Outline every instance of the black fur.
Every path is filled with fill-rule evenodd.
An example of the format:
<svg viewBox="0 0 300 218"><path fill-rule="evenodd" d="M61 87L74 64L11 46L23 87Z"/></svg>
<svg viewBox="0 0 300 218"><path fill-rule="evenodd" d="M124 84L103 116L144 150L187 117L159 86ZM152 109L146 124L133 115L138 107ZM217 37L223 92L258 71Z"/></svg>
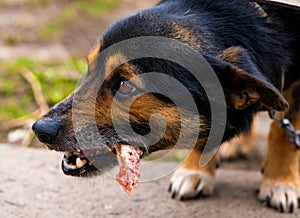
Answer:
<svg viewBox="0 0 300 218"><path fill-rule="evenodd" d="M229 47L236 46L240 47L246 51L239 55L239 63L234 64L256 78L270 83L279 90L281 86L281 74L283 69L286 73L286 88L290 86L293 81L300 77L296 70L299 66L299 31L296 25L300 22L300 12L288 9L278 9L272 6L264 6L264 10L268 13L268 17L262 16L260 10L252 2L237 0L164 0L155 7L138 13L122 20L111 26L101 39L101 51L118 42L128 39L141 36L162 36L178 40L194 48L206 57L217 73L226 92L226 87L231 86L222 76L224 66L220 66L214 61L210 61L209 56L216 57ZM210 117L209 106L198 83L183 69L173 64L161 63L163 61L149 60L140 60L135 63L140 67L142 72L162 71L177 78L189 88L197 102L201 106L200 113L206 117ZM257 103L244 110L235 110L228 106L228 122L226 133L223 140L227 140L235 135L250 128L253 115L258 111L265 109L261 104ZM227 100L228 105L230 105L230 100ZM203 108L208 108L204 112Z"/></svg>
<svg viewBox="0 0 300 218"><path fill-rule="evenodd" d="M144 11L120 21L112 26L103 36L103 42L102 50L113 44L129 38L144 36L163 36L175 39L187 44L202 53L206 53L216 55L225 49L232 46L240 46L246 49L249 53L253 61L261 72L276 83L279 77L281 67L288 68L291 62L290 46L292 31L296 31L297 19L298 21L300 12L291 12L286 9L277 18L275 10L269 9L275 23L269 24L268 19L261 16L259 10L251 3L247 1L233 0L218 0L214 1L208 0L165 0L153 8ZM291 28L287 28L288 32L284 31L286 22L292 25ZM291 20L281 20L280 17L288 18ZM298 17L294 20L289 18L290 16L294 17Z"/></svg>

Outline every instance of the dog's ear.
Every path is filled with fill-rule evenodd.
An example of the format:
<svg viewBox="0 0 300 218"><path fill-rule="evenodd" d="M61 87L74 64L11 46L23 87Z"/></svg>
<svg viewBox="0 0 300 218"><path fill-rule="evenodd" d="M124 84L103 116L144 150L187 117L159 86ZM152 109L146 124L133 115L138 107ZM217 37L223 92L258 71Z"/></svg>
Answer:
<svg viewBox="0 0 300 218"><path fill-rule="evenodd" d="M280 111L285 111L288 107L288 103L276 88L264 78L252 61L246 50L240 47L230 47L222 52L218 57L206 56L204 55L215 71L224 89L224 91L232 106L237 110L241 110L246 108L258 101L264 106L269 109Z"/></svg>

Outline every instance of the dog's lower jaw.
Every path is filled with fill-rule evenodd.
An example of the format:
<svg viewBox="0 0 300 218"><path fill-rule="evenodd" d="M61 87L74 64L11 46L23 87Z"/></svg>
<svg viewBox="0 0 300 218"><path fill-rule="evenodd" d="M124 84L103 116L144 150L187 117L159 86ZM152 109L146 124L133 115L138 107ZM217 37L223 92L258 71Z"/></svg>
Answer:
<svg viewBox="0 0 300 218"><path fill-rule="evenodd" d="M82 157L80 157L80 151L78 152L65 152L62 160L61 165L62 170L65 175L74 176L78 176L82 177L84 176L96 174L98 172L99 174L99 172L96 167L91 164L93 163L86 158Z"/></svg>
<svg viewBox="0 0 300 218"><path fill-rule="evenodd" d="M103 147L97 147L90 149L84 150L68 151L64 152L64 154L61 165L63 173L70 176L85 177L93 176L101 174L105 171L110 169L117 165L117 161L116 156L114 152L108 148L101 146Z"/></svg>

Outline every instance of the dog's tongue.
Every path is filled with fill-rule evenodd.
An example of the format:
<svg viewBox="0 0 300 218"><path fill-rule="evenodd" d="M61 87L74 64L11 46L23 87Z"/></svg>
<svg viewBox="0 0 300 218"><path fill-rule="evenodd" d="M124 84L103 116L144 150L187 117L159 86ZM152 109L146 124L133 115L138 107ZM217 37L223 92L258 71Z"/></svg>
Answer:
<svg viewBox="0 0 300 218"><path fill-rule="evenodd" d="M119 173L116 175L116 179L126 192L130 195L135 187L136 187L140 176L139 170L140 158L142 154L142 152L138 147L129 145L117 145L116 151L117 155L117 157L120 169Z"/></svg>

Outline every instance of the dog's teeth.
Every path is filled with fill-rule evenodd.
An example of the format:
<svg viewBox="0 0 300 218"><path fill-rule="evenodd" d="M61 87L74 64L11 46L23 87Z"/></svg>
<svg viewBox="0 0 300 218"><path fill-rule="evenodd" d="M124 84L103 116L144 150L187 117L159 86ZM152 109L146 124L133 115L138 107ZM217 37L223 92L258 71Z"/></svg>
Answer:
<svg viewBox="0 0 300 218"><path fill-rule="evenodd" d="M78 157L76 160L76 167L78 168L82 168L87 162L88 161L84 159L82 160Z"/></svg>

